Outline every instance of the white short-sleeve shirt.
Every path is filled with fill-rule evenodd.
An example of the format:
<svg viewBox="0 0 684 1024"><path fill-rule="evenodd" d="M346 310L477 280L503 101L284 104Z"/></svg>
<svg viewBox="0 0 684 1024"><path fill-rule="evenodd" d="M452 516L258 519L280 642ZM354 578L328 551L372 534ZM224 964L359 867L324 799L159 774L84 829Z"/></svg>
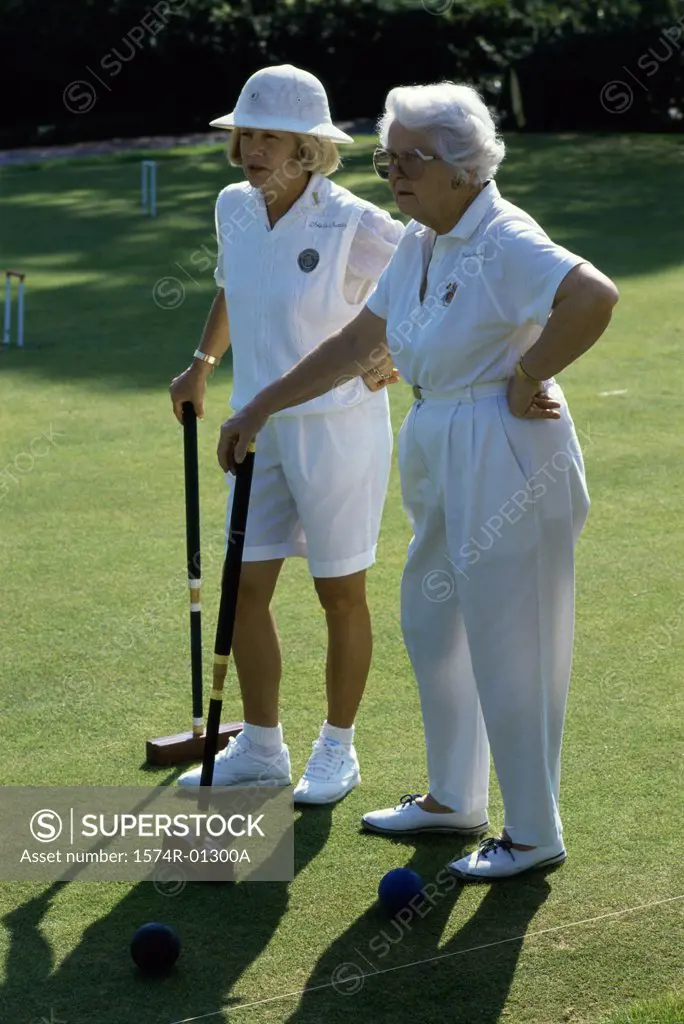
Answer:
<svg viewBox="0 0 684 1024"><path fill-rule="evenodd" d="M405 229L404 224L394 219L383 210L369 205L363 211L355 231L349 252L344 281L344 297L349 304L356 304L362 301L373 288L390 260ZM217 204L215 216L218 248L217 253L217 263L214 275L216 286L224 289L225 281L223 275L223 251Z"/></svg>
<svg viewBox="0 0 684 1024"><path fill-rule="evenodd" d="M380 209L319 174L314 174L301 197L271 228L262 192L245 183L228 186L219 195L216 206L216 231L219 245L215 281L225 291L233 357L232 407L238 411L262 389L281 376L331 334L341 329L361 311L366 299L390 259L404 231L404 225ZM338 412L355 403L368 401L387 405L386 392L372 392L353 380L326 394L274 415L279 417Z"/></svg>
<svg viewBox="0 0 684 1024"><path fill-rule="evenodd" d="M448 392L477 383L504 379L513 373L516 362L537 340L551 312L555 294L569 271L586 260L554 243L531 216L502 198L494 181L489 182L450 232L442 235L412 220L366 305L373 313L387 321L387 339L396 367L407 382L435 392ZM426 266L428 273L424 299L419 297Z"/></svg>

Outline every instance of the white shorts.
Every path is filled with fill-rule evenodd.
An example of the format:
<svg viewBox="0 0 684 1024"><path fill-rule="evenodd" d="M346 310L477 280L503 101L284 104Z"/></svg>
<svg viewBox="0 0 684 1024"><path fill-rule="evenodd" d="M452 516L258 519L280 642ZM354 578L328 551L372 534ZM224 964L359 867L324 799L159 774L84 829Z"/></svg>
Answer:
<svg viewBox="0 0 684 1024"><path fill-rule="evenodd" d="M258 435L243 557L244 561L262 561L293 556L306 557L313 577L326 578L341 577L366 569L374 563L391 464L393 436L386 394L339 412L271 418ZM230 490L227 506L226 537L230 520L235 477L226 475Z"/></svg>

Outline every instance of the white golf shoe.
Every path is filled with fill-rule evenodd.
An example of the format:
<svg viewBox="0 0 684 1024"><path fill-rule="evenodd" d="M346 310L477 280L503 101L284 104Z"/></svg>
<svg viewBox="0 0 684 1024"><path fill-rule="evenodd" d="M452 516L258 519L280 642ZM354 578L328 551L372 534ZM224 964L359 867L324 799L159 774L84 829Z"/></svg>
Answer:
<svg viewBox="0 0 684 1024"><path fill-rule="evenodd" d="M304 772L293 792L294 802L302 804L326 804L338 801L361 782L358 758L353 744L348 746L330 737L321 736L313 742L311 755Z"/></svg>
<svg viewBox="0 0 684 1024"><path fill-rule="evenodd" d="M488 830L487 812L481 811L465 814L454 812L434 812L426 811L415 802L422 794L405 794L397 806L368 813L363 816L363 824L367 830L385 834L412 834L430 832L439 834L444 833L460 833L466 835L480 835Z"/></svg>
<svg viewBox="0 0 684 1024"><path fill-rule="evenodd" d="M291 784L291 775L289 751L285 744L273 754L266 756L258 752L243 732L235 738L231 737L227 747L215 757L212 786L286 786ZM201 766L183 773L177 781L180 786L189 787L200 786Z"/></svg>
<svg viewBox="0 0 684 1024"><path fill-rule="evenodd" d="M452 862L447 866L450 872L465 881L488 881L510 877L531 869L547 867L563 863L567 855L562 843L551 846L536 847L529 850L513 849L510 841L492 837L481 842L477 850L466 856Z"/></svg>

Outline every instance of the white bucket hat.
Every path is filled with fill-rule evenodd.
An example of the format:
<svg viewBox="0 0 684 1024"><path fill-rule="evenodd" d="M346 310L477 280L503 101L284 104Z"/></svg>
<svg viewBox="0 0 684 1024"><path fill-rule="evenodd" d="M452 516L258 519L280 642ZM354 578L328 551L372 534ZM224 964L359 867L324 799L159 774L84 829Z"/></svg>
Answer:
<svg viewBox="0 0 684 1024"><path fill-rule="evenodd" d="M235 108L231 113L211 121L211 126L230 130L237 127L278 130L321 137L339 143L353 143L353 138L334 126L331 120L328 99L323 85L313 74L287 64L265 68L253 74L247 81L240 94Z"/></svg>

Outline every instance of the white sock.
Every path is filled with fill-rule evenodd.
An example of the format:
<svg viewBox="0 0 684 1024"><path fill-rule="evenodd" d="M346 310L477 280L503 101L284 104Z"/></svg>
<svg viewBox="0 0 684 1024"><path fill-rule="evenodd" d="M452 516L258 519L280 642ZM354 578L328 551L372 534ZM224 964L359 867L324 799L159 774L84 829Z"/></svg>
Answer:
<svg viewBox="0 0 684 1024"><path fill-rule="evenodd" d="M243 727L244 734L254 746L257 753L272 754L282 748L283 744L283 731L280 723L275 727L263 727L244 722Z"/></svg>
<svg viewBox="0 0 684 1024"><path fill-rule="evenodd" d="M321 733L321 737L332 739L348 747L352 745L355 732L355 725L348 728L341 728L330 725L326 720L322 726Z"/></svg>

